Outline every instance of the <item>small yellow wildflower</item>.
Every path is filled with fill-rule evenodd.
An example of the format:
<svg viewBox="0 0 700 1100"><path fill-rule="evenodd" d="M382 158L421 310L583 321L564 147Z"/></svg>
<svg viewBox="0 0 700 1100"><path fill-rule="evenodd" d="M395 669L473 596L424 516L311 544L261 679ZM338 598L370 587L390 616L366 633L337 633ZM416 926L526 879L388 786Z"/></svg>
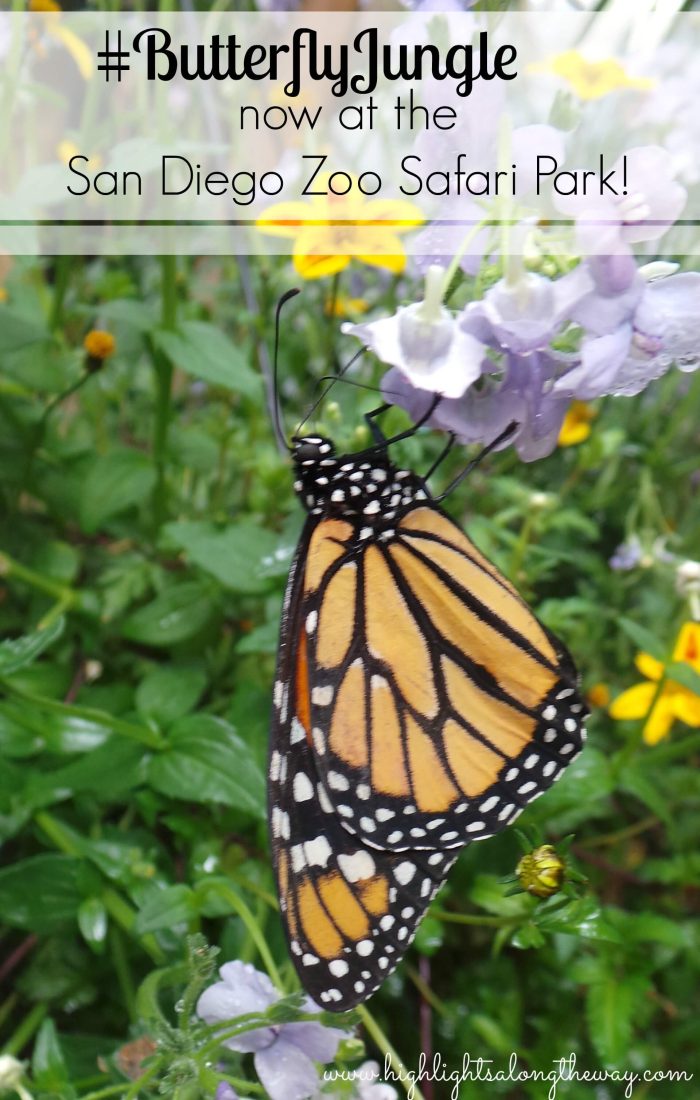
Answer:
<svg viewBox="0 0 700 1100"><path fill-rule="evenodd" d="M0 303L4 303L7 302L9 296L6 288L1 286L0 287Z"/></svg>
<svg viewBox="0 0 700 1100"><path fill-rule="evenodd" d="M667 736L675 720L679 720L692 727L700 727L700 695L667 676L664 664L648 654L641 652L634 661L638 669L646 678L646 682L634 685L615 699L609 709L610 715L616 719L646 719L643 731L644 742L653 746ZM700 622L687 621L682 626L676 642L672 657L673 663L686 663L696 672L700 674Z"/></svg>
<svg viewBox="0 0 700 1100"><path fill-rule="evenodd" d="M36 13L45 13L62 12L62 6L54 0L29 0L28 7L28 11Z"/></svg>
<svg viewBox="0 0 700 1100"><path fill-rule="evenodd" d="M338 295L326 301L324 309L326 315L341 318L345 318L365 313L369 307L369 303L366 299L360 298L352 298L342 295Z"/></svg>
<svg viewBox="0 0 700 1100"><path fill-rule="evenodd" d="M598 61L591 61L575 50L569 50L553 57L547 64L535 68L549 70L567 82L574 93L582 100L596 100L622 88L642 90L647 90L655 86L655 82L648 78L631 77L617 59L609 58Z"/></svg>
<svg viewBox="0 0 700 1100"><path fill-rule="evenodd" d="M363 263L400 273L405 267L406 258L399 235L423 223L425 217L413 203L397 200L367 199L358 189L355 179L347 195L326 194L313 197L309 203L290 201L272 205L257 220L257 226L263 232L293 239L293 261L298 275L307 279L333 275L345 269L354 257ZM327 189L329 175L319 182L319 190Z"/></svg>
<svg viewBox="0 0 700 1100"><path fill-rule="evenodd" d="M591 407L588 403L580 401L573 401L566 414L558 438L558 444L563 447L572 446L579 444L587 439L591 431L591 422L597 415L597 411Z"/></svg>
<svg viewBox="0 0 700 1100"><path fill-rule="evenodd" d="M80 155L81 151L75 143L67 139L63 139L56 147L56 155L61 162L67 166L73 156ZM91 155L88 160L85 166L94 172L98 172L102 164L102 158L98 155Z"/></svg>
<svg viewBox="0 0 700 1100"><path fill-rule="evenodd" d="M564 861L552 845L545 844L540 846L521 858L516 868L516 873L522 888L528 892L540 898L548 898L558 892L564 880L566 866Z"/></svg>
<svg viewBox="0 0 700 1100"><path fill-rule="evenodd" d="M113 355L116 349L116 342L114 336L108 331L94 329L87 333L83 341L83 346L88 356L88 366L95 369L99 366L108 358Z"/></svg>
<svg viewBox="0 0 700 1100"><path fill-rule="evenodd" d="M602 681L592 685L586 694L586 699L592 707L599 708L607 708L610 702L610 691L608 686Z"/></svg>

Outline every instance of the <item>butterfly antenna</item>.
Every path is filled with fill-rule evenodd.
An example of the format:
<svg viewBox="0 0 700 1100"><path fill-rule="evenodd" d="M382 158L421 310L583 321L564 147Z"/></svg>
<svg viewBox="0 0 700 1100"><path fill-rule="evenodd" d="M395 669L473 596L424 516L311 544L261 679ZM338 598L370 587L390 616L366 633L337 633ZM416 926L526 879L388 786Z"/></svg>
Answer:
<svg viewBox="0 0 700 1100"><path fill-rule="evenodd" d="M289 452L291 449L287 441L282 424L279 384L279 352L281 321L281 312L286 303L300 293L299 288L293 288L285 293L279 300L277 304L275 318L275 332L273 366L274 412L273 420L275 433L278 443L282 449Z"/></svg>
<svg viewBox="0 0 700 1100"><path fill-rule="evenodd" d="M338 381L343 380L344 375L364 353L366 348L362 346L340 370L337 375L328 376L324 376L320 379L318 384L328 381L328 384L308 411L296 429L298 433L314 414L317 409L325 399L332 388ZM361 384L344 379L346 383L360 386Z"/></svg>

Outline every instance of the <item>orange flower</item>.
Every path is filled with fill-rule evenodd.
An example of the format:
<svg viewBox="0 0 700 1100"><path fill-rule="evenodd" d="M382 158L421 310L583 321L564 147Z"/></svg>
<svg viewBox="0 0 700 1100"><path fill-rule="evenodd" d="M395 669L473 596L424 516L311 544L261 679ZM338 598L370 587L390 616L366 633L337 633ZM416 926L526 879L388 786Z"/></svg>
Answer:
<svg viewBox="0 0 700 1100"><path fill-rule="evenodd" d="M616 719L645 719L643 738L647 744L654 745L667 736L675 720L679 720L692 727L700 727L700 694L676 681L669 675L664 664L649 654L641 652L634 662L646 680L624 691L609 708L610 715ZM672 656L672 662L686 664L694 671L700 675L700 622L687 621L681 627Z"/></svg>
<svg viewBox="0 0 700 1100"><path fill-rule="evenodd" d="M90 358L94 360L103 361L115 353L116 343L114 336L110 332L102 330L92 330L86 334L83 343L84 348Z"/></svg>
<svg viewBox="0 0 700 1100"><path fill-rule="evenodd" d="M592 707L600 708L604 708L608 706L610 702L610 691L607 685L601 681L592 685L586 694L587 700Z"/></svg>
<svg viewBox="0 0 700 1100"><path fill-rule="evenodd" d="M326 194L313 197L309 203L293 201L274 204L257 219L257 226L262 232L293 239L293 264L301 277L308 279L337 274L348 266L353 258L370 265L386 269L398 274L405 268L406 257L399 235L423 223L424 217L414 204L398 200L368 199L358 190L355 179L347 195ZM319 190L327 189L329 175L319 183Z"/></svg>

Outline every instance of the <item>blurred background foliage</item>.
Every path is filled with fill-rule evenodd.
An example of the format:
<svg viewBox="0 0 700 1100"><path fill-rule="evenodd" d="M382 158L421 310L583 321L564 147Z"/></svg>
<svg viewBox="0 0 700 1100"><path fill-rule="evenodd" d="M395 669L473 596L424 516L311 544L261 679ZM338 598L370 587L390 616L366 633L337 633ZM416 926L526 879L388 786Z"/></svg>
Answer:
<svg viewBox="0 0 700 1100"><path fill-rule="evenodd" d="M276 448L269 413L269 352L275 301L290 286L290 268L273 260L60 258L53 261L17 260L5 274L0 322L0 638L0 771L0 1041L5 1052L33 1059L33 1096L73 1098L126 1082L150 1047L142 984L154 969L182 961L186 934L201 931L226 959L261 961L261 940L290 992L296 987L275 908L265 824L265 763L272 677L283 588L302 518L285 457ZM532 838L558 845L573 832L568 859L588 881L547 900L509 891L500 879L513 872L522 852L514 831L465 850L403 964L371 1002L372 1015L409 1066L428 1040L453 1069L467 1052L505 1065L511 1052L537 1070L573 1052L581 1066L698 1072L700 733L678 723L655 748L643 744L640 722L613 722L606 703L638 679L633 657L641 649L667 660L689 610L675 586L675 562L697 556L700 543L699 473L700 376L672 372L635 399L606 399L591 409L588 438L526 466L510 450L491 456L450 497L445 506L532 603L573 652L592 704L589 745L561 781L520 819ZM283 417L290 431L318 397L320 379L357 350L341 338L329 280L317 280L288 307L283 327L280 384ZM311 422L349 450L366 443L363 413L380 403L377 393L340 383L324 399ZM379 311L416 294L412 281L368 274L361 293ZM437 432L423 432L398 446L398 461L426 470L444 442ZM463 1084L460 1097L542 1097L542 1084ZM621 1086L561 1085L570 1099L622 1096ZM635 1096L692 1096L695 1085L638 1085ZM633 537L642 549L630 569L612 569L609 558ZM434 481L445 486L470 456L459 447ZM372 387L381 373L366 357L351 377ZM383 422L387 432L408 422L394 409ZM110 341L83 341L91 329L109 333Z"/></svg>

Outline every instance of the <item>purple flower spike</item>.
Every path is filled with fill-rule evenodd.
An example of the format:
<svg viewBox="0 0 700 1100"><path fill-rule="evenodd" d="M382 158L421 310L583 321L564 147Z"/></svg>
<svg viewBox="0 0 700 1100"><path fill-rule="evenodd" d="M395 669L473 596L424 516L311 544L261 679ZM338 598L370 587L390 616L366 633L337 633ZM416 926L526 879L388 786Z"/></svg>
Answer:
<svg viewBox="0 0 700 1100"><path fill-rule="evenodd" d="M243 1053L253 1053L256 1072L271 1100L304 1100L317 1094L320 1083L315 1063L331 1061L345 1032L336 1028L329 1028L314 1022L278 1024L253 1030L222 1042L231 1049ZM252 965L236 961L225 964L220 970L221 980L204 991L197 1004L197 1013L207 1024L224 1023L246 1014L265 1011L281 997L267 976L257 971ZM308 997L304 1003L304 1012L318 1012L320 1008ZM216 1100L231 1100L221 1096Z"/></svg>

